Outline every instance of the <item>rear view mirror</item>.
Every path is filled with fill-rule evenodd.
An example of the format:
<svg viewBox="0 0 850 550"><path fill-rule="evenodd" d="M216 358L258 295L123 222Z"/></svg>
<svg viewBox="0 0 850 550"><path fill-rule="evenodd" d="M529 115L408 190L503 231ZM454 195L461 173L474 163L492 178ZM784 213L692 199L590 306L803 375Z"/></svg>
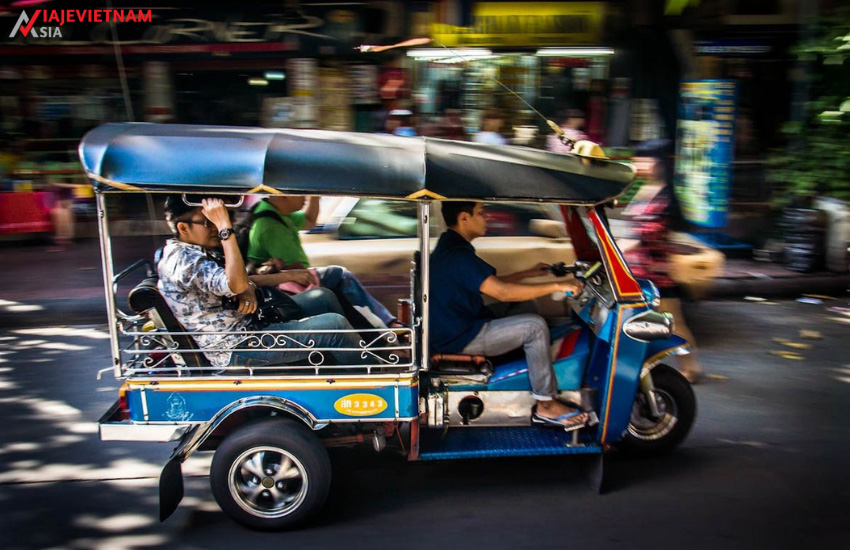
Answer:
<svg viewBox="0 0 850 550"><path fill-rule="evenodd" d="M551 238L566 238L567 236L566 229L564 223L556 220L540 219L534 219L530 221L529 226L530 231L533 235Z"/></svg>

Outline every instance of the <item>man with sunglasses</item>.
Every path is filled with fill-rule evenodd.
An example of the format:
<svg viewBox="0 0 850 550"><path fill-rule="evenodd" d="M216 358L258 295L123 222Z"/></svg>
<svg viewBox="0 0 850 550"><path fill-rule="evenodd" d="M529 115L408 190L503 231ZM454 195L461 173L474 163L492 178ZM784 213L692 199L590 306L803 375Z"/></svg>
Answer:
<svg viewBox="0 0 850 550"><path fill-rule="evenodd" d="M304 283L310 279L306 270L291 270L275 274L248 276L244 261L233 233L231 218L223 201L218 198L203 198L200 207L188 205L179 194L167 198L165 206L166 220L175 237L167 242L157 268L159 278L158 287L172 311L187 331L195 332L194 337L213 367L274 365L302 360L307 354L293 352L293 343L260 351L232 352L227 350L238 346L245 336L236 335L204 334L211 332L235 332L248 329L251 322L250 315L257 310L256 286L270 286L288 282ZM263 329L269 331L303 330L330 331L292 336L302 343L315 342L314 348L359 348L359 338L355 332L339 332L352 329L333 294L325 289L317 289L294 299L309 316L303 319L271 324ZM359 352L331 352L337 364L355 364L361 361ZM233 310L223 308L223 298L238 297L238 307ZM209 252L220 248L224 255L224 266L210 258Z"/></svg>

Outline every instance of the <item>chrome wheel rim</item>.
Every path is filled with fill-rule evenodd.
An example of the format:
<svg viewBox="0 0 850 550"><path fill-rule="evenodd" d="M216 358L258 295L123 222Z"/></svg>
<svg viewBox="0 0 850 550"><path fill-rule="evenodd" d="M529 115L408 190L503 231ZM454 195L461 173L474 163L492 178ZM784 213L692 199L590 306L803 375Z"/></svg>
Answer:
<svg viewBox="0 0 850 550"><path fill-rule="evenodd" d="M646 395L640 392L633 406L630 423L628 429L629 434L638 439L650 441L660 439L670 434L678 422L678 408L675 401L670 394L663 390L656 388L654 391L659 412L658 419L650 417L650 410Z"/></svg>
<svg viewBox="0 0 850 550"><path fill-rule="evenodd" d="M258 517L269 518L280 518L293 512L302 504L306 497L309 485L306 471L303 465L294 455L278 447L264 446L247 449L232 463L228 475L228 486L231 496L238 505L247 512Z"/></svg>

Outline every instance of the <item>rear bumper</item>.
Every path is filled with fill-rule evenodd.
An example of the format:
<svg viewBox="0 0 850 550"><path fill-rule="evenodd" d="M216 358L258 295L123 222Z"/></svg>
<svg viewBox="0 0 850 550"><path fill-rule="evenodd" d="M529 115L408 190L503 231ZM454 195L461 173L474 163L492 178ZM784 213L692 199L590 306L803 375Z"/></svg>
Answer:
<svg viewBox="0 0 850 550"><path fill-rule="evenodd" d="M179 440L193 425L192 423L149 423L143 424L120 418L121 412L117 400L98 421L100 438L103 441L133 441L166 442Z"/></svg>

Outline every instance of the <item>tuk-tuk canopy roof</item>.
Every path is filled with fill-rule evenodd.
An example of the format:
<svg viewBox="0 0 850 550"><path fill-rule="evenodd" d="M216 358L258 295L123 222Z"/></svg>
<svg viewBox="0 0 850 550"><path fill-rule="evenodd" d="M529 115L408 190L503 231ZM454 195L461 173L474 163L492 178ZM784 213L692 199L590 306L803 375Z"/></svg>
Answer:
<svg viewBox="0 0 850 550"><path fill-rule="evenodd" d="M84 169L98 192L127 191L240 194L281 192L297 194L363 196L394 199L454 199L484 201L541 201L581 205L601 204L622 194L633 179L634 168L617 162L553 153L524 147L487 145L424 137L403 137L388 135L331 131L134 123L105 124L89 132L80 143L79 152Z"/></svg>

